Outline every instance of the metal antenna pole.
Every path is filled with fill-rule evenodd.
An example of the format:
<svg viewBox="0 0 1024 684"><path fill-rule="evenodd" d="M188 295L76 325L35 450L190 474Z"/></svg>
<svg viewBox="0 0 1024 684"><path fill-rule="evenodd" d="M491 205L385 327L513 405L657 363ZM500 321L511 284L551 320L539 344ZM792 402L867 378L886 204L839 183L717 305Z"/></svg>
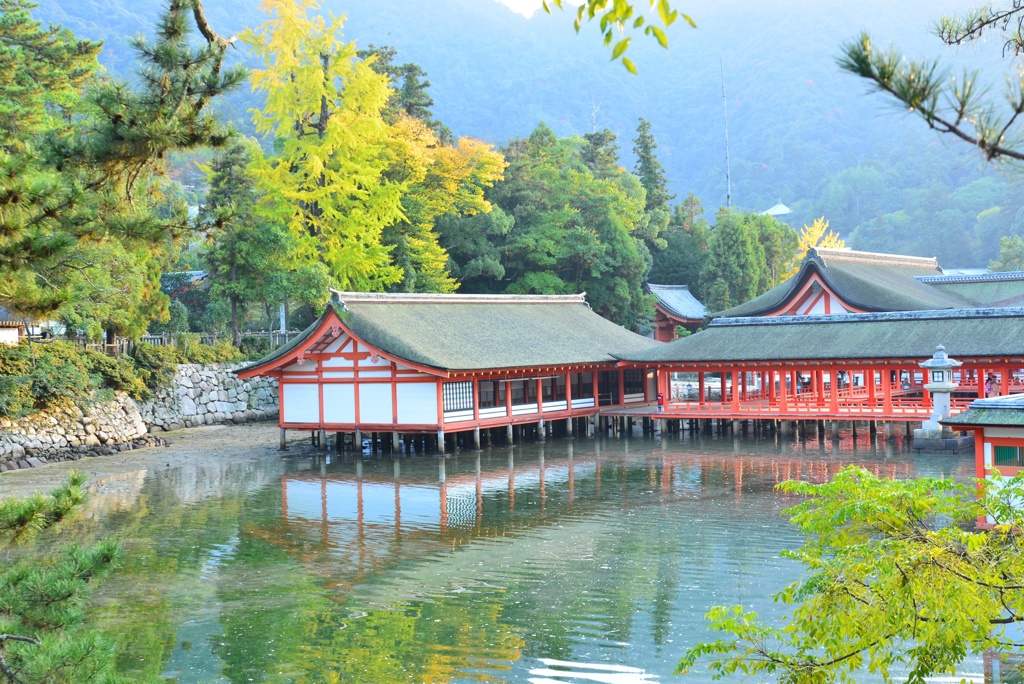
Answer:
<svg viewBox="0 0 1024 684"><path fill-rule="evenodd" d="M726 163L727 202L727 205L730 209L732 205L731 188L731 172L729 150L728 125L728 116L726 92L724 80L724 65L723 58L720 57L720 65L723 103L723 107L725 119L725 141Z"/></svg>

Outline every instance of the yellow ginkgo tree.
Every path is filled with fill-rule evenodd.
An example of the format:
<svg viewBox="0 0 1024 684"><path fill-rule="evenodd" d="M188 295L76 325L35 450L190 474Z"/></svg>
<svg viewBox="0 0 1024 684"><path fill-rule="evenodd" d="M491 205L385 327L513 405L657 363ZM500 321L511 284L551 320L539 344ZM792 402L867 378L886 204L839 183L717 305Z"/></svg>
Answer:
<svg viewBox="0 0 1024 684"><path fill-rule="evenodd" d="M809 249L818 247L842 249L846 246L845 242L840 238L838 233L829 230L829 222L822 216L815 220L810 226L804 225L800 232L798 245L788 269L781 279L784 280L796 275Z"/></svg>

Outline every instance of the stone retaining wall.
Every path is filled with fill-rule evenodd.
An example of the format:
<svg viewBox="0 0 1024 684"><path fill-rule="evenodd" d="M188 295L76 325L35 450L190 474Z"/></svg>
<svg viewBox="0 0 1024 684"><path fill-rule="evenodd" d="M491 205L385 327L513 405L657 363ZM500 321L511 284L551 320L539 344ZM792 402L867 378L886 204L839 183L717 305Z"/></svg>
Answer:
<svg viewBox="0 0 1024 684"><path fill-rule="evenodd" d="M44 411L15 419L0 419L0 471L40 465L50 460L76 459L158 444L163 441L147 433L218 423L236 423L272 419L278 415L277 383L275 379L241 380L232 372L242 364L213 364L209 365L179 365L170 385L156 391L152 399L139 405L128 395L117 391L111 401L85 401L71 407Z"/></svg>
<svg viewBox="0 0 1024 684"><path fill-rule="evenodd" d="M141 413L151 432L227 422L239 423L264 420L276 417L279 411L277 381L272 378L241 380L232 372L244 364L212 364L207 366L179 365L173 379L169 385L156 391L153 398L141 406Z"/></svg>

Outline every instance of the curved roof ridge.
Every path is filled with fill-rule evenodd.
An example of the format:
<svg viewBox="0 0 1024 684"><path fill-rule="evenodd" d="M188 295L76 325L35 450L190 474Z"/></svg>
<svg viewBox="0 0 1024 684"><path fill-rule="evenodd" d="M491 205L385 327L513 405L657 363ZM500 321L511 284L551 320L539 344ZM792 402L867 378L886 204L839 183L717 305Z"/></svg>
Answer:
<svg viewBox="0 0 1024 684"><path fill-rule="evenodd" d="M808 251L809 256L812 251L827 264L831 261L837 262L858 263L892 266L901 266L917 268L932 268L941 271L936 257L921 257L883 253L868 252L844 249L816 247Z"/></svg>
<svg viewBox="0 0 1024 684"><path fill-rule="evenodd" d="M713 320L708 327L764 326L799 325L825 323L853 323L871 321L924 320L955 319L1004 318L1015 318L1024 317L1024 307L988 307L982 308L900 311L789 316L759 317L721 317Z"/></svg>
<svg viewBox="0 0 1024 684"><path fill-rule="evenodd" d="M928 283L950 283L973 282L996 282L1018 280L1024 280L1024 271L1010 271L1008 272L996 272L984 274L956 275L914 276L917 281Z"/></svg>
<svg viewBox="0 0 1024 684"><path fill-rule="evenodd" d="M450 294L428 293L375 293L339 291L331 288L332 298L343 303L350 302L385 304L389 303L402 304L416 303L447 304L527 304L531 303L548 304L570 304L586 303L585 293L566 295L544 295L530 294L526 295L508 294Z"/></svg>

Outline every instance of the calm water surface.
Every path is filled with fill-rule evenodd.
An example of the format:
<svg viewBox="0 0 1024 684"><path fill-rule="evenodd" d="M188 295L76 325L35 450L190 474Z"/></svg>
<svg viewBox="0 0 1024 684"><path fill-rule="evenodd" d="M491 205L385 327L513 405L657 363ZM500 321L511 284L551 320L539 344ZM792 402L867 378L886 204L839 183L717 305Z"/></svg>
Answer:
<svg viewBox="0 0 1024 684"><path fill-rule="evenodd" d="M905 454L902 442L866 442L742 441L684 438L556 441L439 458L431 456L319 459L309 447L293 446L288 455L238 464L189 466L109 484L94 498L88 522L91 536L113 534L125 540L128 553L125 565L99 588L97 623L123 640L119 668L136 679L176 682L608 682L709 681L706 673L677 678L671 672L685 648L706 637L703 615L712 605L739 603L767 615L778 614L770 595L800 575L800 567L778 555L802 541L779 512L796 501L773 491L774 484L791 477L821 482L843 465L856 463L885 476L971 476L970 458ZM980 672L981 663L968 663L967 671Z"/></svg>

